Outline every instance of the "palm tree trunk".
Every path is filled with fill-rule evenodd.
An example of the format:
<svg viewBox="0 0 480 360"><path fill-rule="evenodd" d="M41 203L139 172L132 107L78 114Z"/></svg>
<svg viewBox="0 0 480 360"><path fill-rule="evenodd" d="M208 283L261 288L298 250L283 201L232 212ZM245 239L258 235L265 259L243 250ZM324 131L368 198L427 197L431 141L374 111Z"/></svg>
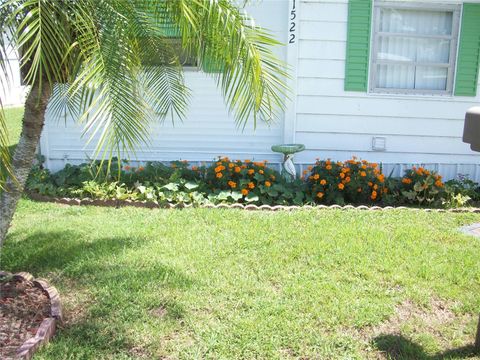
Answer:
<svg viewBox="0 0 480 360"><path fill-rule="evenodd" d="M37 84L33 85L26 100L23 121L21 137L13 155L12 164L13 173L15 180L11 177L7 179L5 190L2 194L0 200L0 247L2 246L15 211L18 201L22 194L28 176L31 169L44 123L45 115L47 104L51 94L51 86L47 81L43 81L41 85Z"/></svg>

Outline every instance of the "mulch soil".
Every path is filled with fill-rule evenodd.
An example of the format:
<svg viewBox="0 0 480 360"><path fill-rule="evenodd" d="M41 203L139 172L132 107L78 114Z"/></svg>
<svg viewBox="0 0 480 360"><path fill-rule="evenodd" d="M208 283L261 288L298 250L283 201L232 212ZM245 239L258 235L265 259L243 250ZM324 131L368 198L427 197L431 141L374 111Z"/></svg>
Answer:
<svg viewBox="0 0 480 360"><path fill-rule="evenodd" d="M25 280L18 280L11 278L0 278L0 359L11 359L15 357L18 348L27 340L35 336L38 328L44 319L50 316L50 301L46 292L33 284L33 282Z"/></svg>

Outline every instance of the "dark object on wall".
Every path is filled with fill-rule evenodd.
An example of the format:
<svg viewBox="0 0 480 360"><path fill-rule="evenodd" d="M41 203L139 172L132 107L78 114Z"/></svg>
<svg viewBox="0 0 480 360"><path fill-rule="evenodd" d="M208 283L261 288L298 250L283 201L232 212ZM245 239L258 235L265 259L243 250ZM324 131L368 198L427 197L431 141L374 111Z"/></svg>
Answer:
<svg viewBox="0 0 480 360"><path fill-rule="evenodd" d="M473 107L467 110L465 117L464 129L463 136L463 142L468 143L473 151L480 151L480 106L478 107Z"/></svg>
<svg viewBox="0 0 480 360"><path fill-rule="evenodd" d="M470 144L470 148L474 151L480 152L480 107L473 107L469 109L468 108L465 118L463 137L463 142ZM475 349L480 353L480 316L478 322L476 338L475 343Z"/></svg>

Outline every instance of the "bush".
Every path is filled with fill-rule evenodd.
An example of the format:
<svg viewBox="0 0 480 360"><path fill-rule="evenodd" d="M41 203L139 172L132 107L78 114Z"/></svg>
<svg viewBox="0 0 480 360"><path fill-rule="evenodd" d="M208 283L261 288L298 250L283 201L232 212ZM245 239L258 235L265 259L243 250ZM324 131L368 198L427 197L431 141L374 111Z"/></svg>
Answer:
<svg viewBox="0 0 480 360"><path fill-rule="evenodd" d="M287 204L291 203L300 204L304 202L304 191L302 184L298 182L287 185L279 173L273 169L266 166L268 161L258 162L235 160L231 160L227 157L223 157L205 170L205 181L213 195L209 197L213 202L233 200L234 201L255 203L256 204Z"/></svg>
<svg viewBox="0 0 480 360"><path fill-rule="evenodd" d="M329 159L325 161L317 161L314 167L309 168L310 172L303 173L306 178L308 192L313 199L318 203L337 204L342 205L347 203L358 204L377 203L388 190L385 184L385 177L377 164L368 162L364 160L358 160L354 157L346 162L333 162Z"/></svg>
<svg viewBox="0 0 480 360"><path fill-rule="evenodd" d="M441 176L434 171L430 171L421 167L418 168L414 167L413 168L405 171L405 174L401 181L400 192L406 204L422 205L437 206L441 204L444 191L444 185Z"/></svg>

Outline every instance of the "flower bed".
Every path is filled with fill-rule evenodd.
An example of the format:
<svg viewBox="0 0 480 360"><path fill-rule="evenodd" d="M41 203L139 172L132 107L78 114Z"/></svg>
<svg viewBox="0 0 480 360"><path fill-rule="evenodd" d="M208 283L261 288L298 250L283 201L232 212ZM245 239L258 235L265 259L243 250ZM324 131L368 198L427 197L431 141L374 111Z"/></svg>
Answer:
<svg viewBox="0 0 480 360"><path fill-rule="evenodd" d="M319 160L305 171L302 177L292 182L286 182L281 175L264 161L259 162L232 160L226 157L221 157L210 165L192 166L186 161L174 161L168 166L162 163L148 163L143 166L133 167L126 162L114 161L109 168L105 163L95 162L76 166L68 165L54 175L40 165L35 166L27 182L26 190L30 193L59 198L145 202L150 202L160 205L174 204L199 206L204 205L235 204L300 206L305 205L347 205L387 206L462 207L480 198L477 184L465 178L443 183L440 175L432 171L419 167L406 170L403 178L388 177L383 174L381 165L355 158L342 162L334 162L330 159Z"/></svg>

